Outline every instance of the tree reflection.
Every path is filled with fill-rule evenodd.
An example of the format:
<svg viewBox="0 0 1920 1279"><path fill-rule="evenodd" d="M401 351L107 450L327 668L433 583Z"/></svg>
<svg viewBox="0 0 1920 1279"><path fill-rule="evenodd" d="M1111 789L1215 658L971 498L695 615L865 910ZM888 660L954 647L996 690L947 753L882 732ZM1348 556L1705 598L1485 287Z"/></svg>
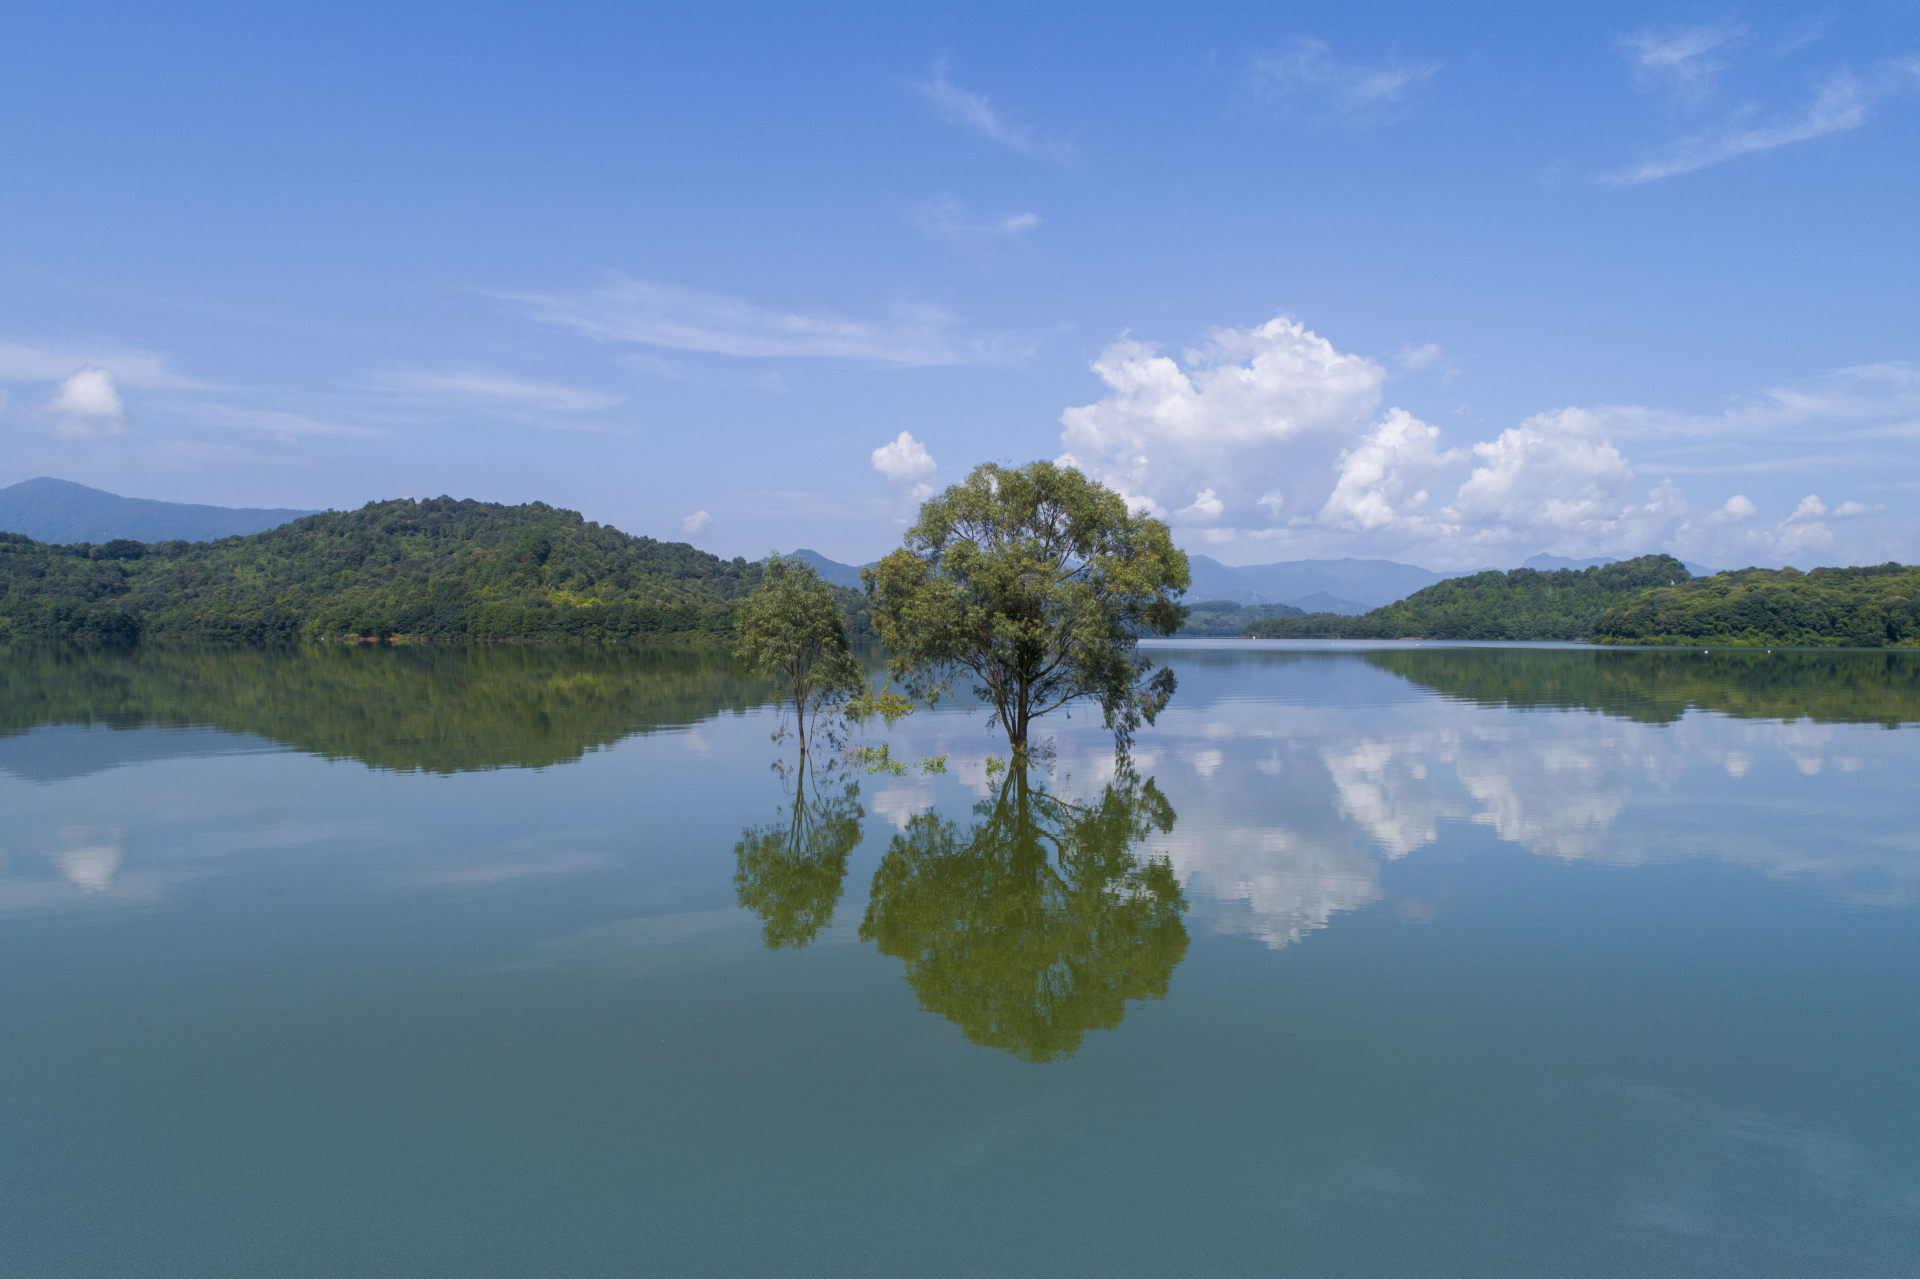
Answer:
<svg viewBox="0 0 1920 1279"><path fill-rule="evenodd" d="M735 846L735 889L739 903L762 918L764 941L769 948L803 947L811 943L829 922L840 897L849 855L861 838L864 812L858 802L858 784L850 777L837 777L830 766L823 774L812 768L804 752L795 764L780 766L783 775L791 770L795 792L784 819L745 830Z"/></svg>
<svg viewBox="0 0 1920 1279"><path fill-rule="evenodd" d="M1154 833L1171 831L1176 815L1154 783L1123 772L1091 805L1078 805L1031 785L1025 769L1014 766L995 795L975 806L980 820L965 831L929 812L917 816L892 840L875 877L860 936L907 964L907 980L924 1007L956 1022L971 1040L1036 1062L1071 1056L1088 1029L1115 1029L1125 1016L1127 1001L1162 997L1187 945L1184 898L1168 859L1136 857L1132 847Z"/></svg>

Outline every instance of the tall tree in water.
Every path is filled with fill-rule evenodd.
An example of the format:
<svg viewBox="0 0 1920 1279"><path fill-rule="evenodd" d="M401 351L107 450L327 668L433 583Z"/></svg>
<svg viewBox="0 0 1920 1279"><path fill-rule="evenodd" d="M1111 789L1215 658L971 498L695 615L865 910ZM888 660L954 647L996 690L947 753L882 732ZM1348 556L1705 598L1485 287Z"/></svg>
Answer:
<svg viewBox="0 0 1920 1279"><path fill-rule="evenodd" d="M761 583L740 604L736 617L736 656L758 670L779 680L785 694L792 696L801 752L806 752L808 734L821 714L844 703L863 685L863 671L850 648L844 619L829 587L809 564L775 555L766 561Z"/></svg>
<svg viewBox="0 0 1920 1279"><path fill-rule="evenodd" d="M1177 599L1190 583L1188 563L1163 521L1131 514L1120 496L1071 468L1037 461L1019 470L985 464L924 504L902 547L863 572L879 636L890 651L893 673L909 691L932 697L956 675L971 675L977 693L992 705L1016 757L1026 756L1033 719L1080 699L1095 700L1123 750L1142 721L1150 724L1174 691L1174 676L1137 655L1137 637L1144 631L1168 635L1178 630L1186 611Z"/></svg>

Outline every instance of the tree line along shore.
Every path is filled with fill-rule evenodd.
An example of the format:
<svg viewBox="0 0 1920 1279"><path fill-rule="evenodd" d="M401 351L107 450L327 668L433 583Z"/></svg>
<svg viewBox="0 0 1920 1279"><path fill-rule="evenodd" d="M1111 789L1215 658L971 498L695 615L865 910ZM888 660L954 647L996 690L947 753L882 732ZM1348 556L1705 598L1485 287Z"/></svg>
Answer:
<svg viewBox="0 0 1920 1279"><path fill-rule="evenodd" d="M205 641L256 646L352 639L474 643L564 641L619 645L670 636L730 636L739 603L761 582L763 566L740 558L726 560L688 545L631 535L540 502L516 506L440 498L375 502L355 511L318 513L260 533L211 541L53 545L0 533L0 638L128 645L144 641ZM1895 564L1800 571L1748 569L1695 578L1673 557L1657 555L1581 570L1491 572L1445 580L1364 615L1302 614L1279 605L1238 632L1252 638L1395 638L1586 641L1618 644L1920 647L1920 568ZM1249 616L1209 601L1192 601L1185 634L1233 633L1220 623ZM853 638L873 638L869 602L859 592L833 587Z"/></svg>

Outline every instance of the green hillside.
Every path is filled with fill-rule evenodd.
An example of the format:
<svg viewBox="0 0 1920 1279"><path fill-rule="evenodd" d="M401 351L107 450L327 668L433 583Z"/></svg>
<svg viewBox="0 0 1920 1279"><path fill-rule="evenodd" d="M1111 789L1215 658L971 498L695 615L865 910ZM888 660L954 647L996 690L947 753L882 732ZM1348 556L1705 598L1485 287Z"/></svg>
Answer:
<svg viewBox="0 0 1920 1279"><path fill-rule="evenodd" d="M0 636L128 644L143 639L184 639L260 644L359 637L457 641L571 640L618 643L671 634L721 634L728 629L731 605L759 580L759 567L742 559L727 561L687 545L636 537L541 503L510 506L444 498L371 503L357 511L319 513L261 533L204 543L111 541L103 545L50 546L18 535L0 535ZM841 591L857 633L869 633L860 596Z"/></svg>
<svg viewBox="0 0 1920 1279"><path fill-rule="evenodd" d="M1358 616L1318 613L1295 618L1274 618L1252 623L1242 633L1254 638L1416 638L1469 640L1575 641L1596 638L1603 613L1653 587L1689 581L1690 575L1680 561L1668 555L1652 555L1584 569L1491 571L1437 582L1396 602Z"/></svg>
<svg viewBox="0 0 1920 1279"><path fill-rule="evenodd" d="M1810 571L1745 569L1646 590L1609 608L1598 621L1594 638L1613 643L1875 647L1920 646L1920 567L1889 563L1873 567L1823 568Z"/></svg>
<svg viewBox="0 0 1920 1279"><path fill-rule="evenodd" d="M1182 638L1238 637L1253 622L1278 617L1300 617L1305 615L1304 610L1284 604L1244 605L1229 600L1212 600L1188 605L1188 614L1177 635Z"/></svg>

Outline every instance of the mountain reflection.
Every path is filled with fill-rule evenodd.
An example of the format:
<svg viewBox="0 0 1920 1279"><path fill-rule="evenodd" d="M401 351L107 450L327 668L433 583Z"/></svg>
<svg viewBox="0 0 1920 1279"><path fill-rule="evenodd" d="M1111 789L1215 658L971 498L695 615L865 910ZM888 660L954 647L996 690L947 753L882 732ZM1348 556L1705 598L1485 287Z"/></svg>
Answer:
<svg viewBox="0 0 1920 1279"><path fill-rule="evenodd" d="M144 648L118 654L19 648L0 651L0 738L44 725L205 726L267 738L324 758L357 760L376 768L443 773L510 767L539 768L569 761L638 733L699 722L726 711L744 711L768 701L771 690L718 648L615 650L528 647L446 648L333 646L274 652L200 648ZM90 770L76 760L74 776ZM180 749L203 749L183 739Z"/></svg>
<svg viewBox="0 0 1920 1279"><path fill-rule="evenodd" d="M1587 709L1643 723L1672 723L1690 710L1710 711L1741 718L1810 719L1816 722L1899 724L1920 722L1920 653L1889 651L1625 650L1603 649L1532 650L1443 648L1368 650L1363 660L1450 698L1517 708Z"/></svg>
<svg viewBox="0 0 1920 1279"><path fill-rule="evenodd" d="M1016 766L974 810L977 820L965 830L930 811L916 816L893 838L876 872L860 936L906 964L906 979L924 1007L955 1022L972 1041L1036 1062L1071 1056L1089 1029L1113 1029L1124 1019L1128 1001L1162 997L1187 947L1184 895L1165 855L1139 857L1135 845L1173 830L1175 811L1154 783L1123 772L1091 803L1077 804L1034 784L1025 770Z"/></svg>
<svg viewBox="0 0 1920 1279"><path fill-rule="evenodd" d="M794 796L782 819L744 831L735 848L735 890L740 905L758 915L763 923L762 937L769 948L806 947L830 921L841 895L850 852L860 841L865 813L858 802L858 784L850 777L815 768L802 753L797 763L783 766L794 776Z"/></svg>

